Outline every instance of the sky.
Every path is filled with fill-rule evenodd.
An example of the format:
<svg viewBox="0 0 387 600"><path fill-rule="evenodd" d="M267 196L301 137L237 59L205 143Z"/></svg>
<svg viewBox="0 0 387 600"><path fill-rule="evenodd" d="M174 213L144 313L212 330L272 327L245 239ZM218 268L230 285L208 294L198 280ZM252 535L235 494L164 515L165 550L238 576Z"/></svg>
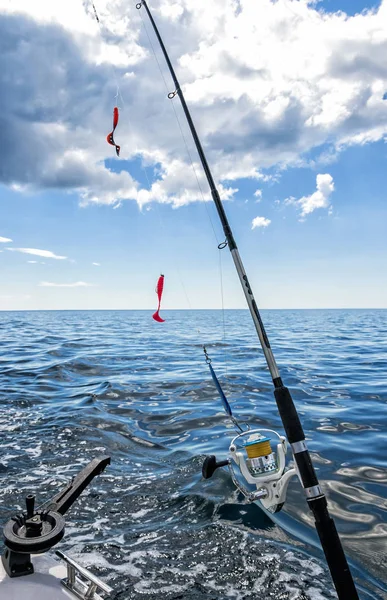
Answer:
<svg viewBox="0 0 387 600"><path fill-rule="evenodd" d="M128 0L95 0L98 24L91 1L0 0L0 310L73 309L156 309L155 286L160 273L165 274L164 309L245 308L245 302L228 248L217 250L224 237L178 98L168 99L173 84L144 10ZM387 58L387 0L276 0L149 0L148 4L162 34L201 139L259 307L264 308L387 308ZM106 141L116 104L121 115L114 136L121 149L120 158Z"/></svg>

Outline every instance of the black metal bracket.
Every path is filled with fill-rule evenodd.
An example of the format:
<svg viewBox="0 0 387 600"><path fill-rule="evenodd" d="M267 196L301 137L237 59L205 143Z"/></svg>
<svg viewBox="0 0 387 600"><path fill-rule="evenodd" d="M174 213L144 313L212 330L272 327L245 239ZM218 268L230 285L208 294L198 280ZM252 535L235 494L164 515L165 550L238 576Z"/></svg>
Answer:
<svg viewBox="0 0 387 600"><path fill-rule="evenodd" d="M7 574L11 577L17 577L32 574L34 571L32 563L30 553L26 554L14 552L6 548L5 552L1 557L3 566Z"/></svg>
<svg viewBox="0 0 387 600"><path fill-rule="evenodd" d="M32 494L26 497L26 512L12 517L5 525L3 531L6 549L1 558L5 570L9 577L16 577L28 575L34 572L30 554L43 553L49 550L63 538L65 527L64 515L96 475L100 474L110 462L110 457L104 456L93 460L76 475L70 483L53 498L35 510L35 498Z"/></svg>
<svg viewBox="0 0 387 600"><path fill-rule="evenodd" d="M110 457L105 456L103 457L93 459L81 472L77 474L69 484L61 491L49 501L39 507L39 511L45 511L52 510L62 515L64 515L67 511L93 479L96 476L102 472L111 461Z"/></svg>

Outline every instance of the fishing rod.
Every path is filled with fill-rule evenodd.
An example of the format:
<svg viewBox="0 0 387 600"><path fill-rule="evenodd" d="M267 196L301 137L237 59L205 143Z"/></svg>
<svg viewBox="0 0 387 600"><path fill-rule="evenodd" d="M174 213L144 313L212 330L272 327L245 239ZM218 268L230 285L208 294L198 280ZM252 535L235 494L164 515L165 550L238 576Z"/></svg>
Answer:
<svg viewBox="0 0 387 600"><path fill-rule="evenodd" d="M203 149L178 80L162 39L146 1L143 0L135 5L137 9L144 7L159 43L175 86L175 90L167 95L170 100L178 95L199 155L225 235L225 242L220 247L228 246L234 262L273 382L275 399L287 438L292 450L297 472L305 493L308 505L313 514L316 528L339 600L360 600L354 582L334 521L329 513L326 498L321 488L308 450L302 425L289 389L283 383L250 285L230 226ZM224 466L221 462L218 466Z"/></svg>

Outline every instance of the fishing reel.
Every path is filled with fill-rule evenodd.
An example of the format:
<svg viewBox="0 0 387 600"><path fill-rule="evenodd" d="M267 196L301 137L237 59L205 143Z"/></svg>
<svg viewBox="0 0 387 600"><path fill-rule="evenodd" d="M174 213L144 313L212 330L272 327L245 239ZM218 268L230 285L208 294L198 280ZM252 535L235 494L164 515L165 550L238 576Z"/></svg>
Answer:
<svg viewBox="0 0 387 600"><path fill-rule="evenodd" d="M233 438L229 447L229 457L225 460L218 463L214 455L207 457L203 463L202 472L204 478L208 479L218 467L229 466L230 473L235 486L241 492L248 502L259 501L265 509L272 513L280 511L286 499L287 488L291 478L297 474L294 468L286 469L286 463L287 441L285 437L272 430L264 429L256 429L242 432ZM256 490L251 492L244 487L240 475L248 485L256 485ZM271 438L274 434L279 439L274 452L271 445ZM235 473L233 462L239 467L239 474Z"/></svg>

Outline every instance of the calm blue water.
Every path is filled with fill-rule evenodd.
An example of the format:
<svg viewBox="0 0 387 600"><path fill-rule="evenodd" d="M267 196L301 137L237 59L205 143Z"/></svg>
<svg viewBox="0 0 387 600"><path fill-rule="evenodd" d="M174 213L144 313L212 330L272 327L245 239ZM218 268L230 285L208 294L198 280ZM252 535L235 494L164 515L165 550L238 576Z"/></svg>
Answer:
<svg viewBox="0 0 387 600"><path fill-rule="evenodd" d="M335 597L321 552L313 546L311 517L297 480L291 482L286 506L275 524L255 505L246 505L234 489L227 470L219 470L208 482L201 479L201 463L207 452L225 458L232 433L203 360L201 344L205 343L236 415L246 422L283 431L273 398L271 381L247 311L225 311L225 337L221 311L164 311L165 324L156 324L148 311L0 312L0 447L0 516L2 523L21 506L25 494L38 491L38 502L49 498L88 461L101 452L111 454L112 464L68 514L66 536L59 546L85 565L92 568L117 589L117 600L161 597L165 599L275 598L279 600L321 600ZM356 576L362 598L387 598L387 445L387 311L373 310L291 311L261 311L283 379L293 392L320 478Z"/></svg>

